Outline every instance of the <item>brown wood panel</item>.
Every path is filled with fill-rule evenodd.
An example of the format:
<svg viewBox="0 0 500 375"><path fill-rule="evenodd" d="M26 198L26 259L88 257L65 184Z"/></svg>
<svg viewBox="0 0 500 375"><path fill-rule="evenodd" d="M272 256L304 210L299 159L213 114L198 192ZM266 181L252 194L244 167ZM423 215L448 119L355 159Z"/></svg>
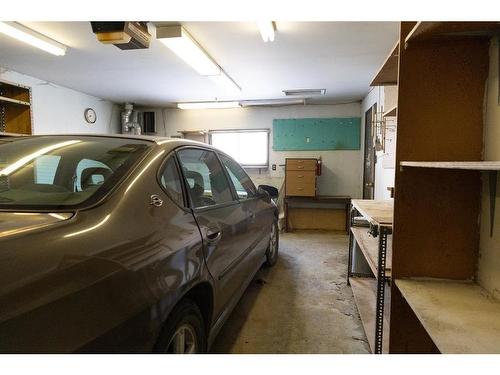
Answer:
<svg viewBox="0 0 500 375"><path fill-rule="evenodd" d="M315 208L304 208L290 207L288 210L288 223L289 229L296 230L300 229L345 231L346 221L345 210L341 209Z"/></svg>
<svg viewBox="0 0 500 375"><path fill-rule="evenodd" d="M28 135L32 134L31 123L31 112L30 107L23 106L19 105L9 105L5 107L5 125L6 123L5 131L11 133L27 134Z"/></svg>
<svg viewBox="0 0 500 375"><path fill-rule="evenodd" d="M403 297L396 285L392 282L391 291L391 301L390 338L389 343L390 347L389 352L393 354L416 353L420 354L431 353L436 354L440 352L430 337L425 330L413 311Z"/></svg>
<svg viewBox="0 0 500 375"><path fill-rule="evenodd" d="M286 171L314 171L316 170L317 160L315 159L286 159Z"/></svg>
<svg viewBox="0 0 500 375"><path fill-rule="evenodd" d="M399 174L396 184L396 193L393 244L393 274L395 278L412 277L430 277L456 279L472 279L475 275L479 242L479 230L478 221L480 205L480 174L476 171L406 169Z"/></svg>

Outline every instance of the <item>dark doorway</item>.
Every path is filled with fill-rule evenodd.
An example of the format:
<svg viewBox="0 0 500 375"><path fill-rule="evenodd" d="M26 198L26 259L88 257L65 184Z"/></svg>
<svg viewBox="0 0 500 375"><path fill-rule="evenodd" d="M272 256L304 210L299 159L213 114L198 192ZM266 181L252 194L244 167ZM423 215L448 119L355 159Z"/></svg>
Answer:
<svg viewBox="0 0 500 375"><path fill-rule="evenodd" d="M374 122L373 120L377 109L377 105L375 103L365 114L365 129L364 152L363 186L363 199L374 199L375 168L375 152L373 142Z"/></svg>

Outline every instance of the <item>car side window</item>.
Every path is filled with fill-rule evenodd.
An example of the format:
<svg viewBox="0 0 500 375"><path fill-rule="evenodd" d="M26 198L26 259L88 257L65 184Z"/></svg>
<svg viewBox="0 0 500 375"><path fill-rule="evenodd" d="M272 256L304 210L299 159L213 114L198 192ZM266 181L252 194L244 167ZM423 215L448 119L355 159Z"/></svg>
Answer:
<svg viewBox="0 0 500 375"><path fill-rule="evenodd" d="M211 151L200 149L185 149L178 151L179 160L187 183L188 191L194 208L216 205L233 201L232 195L228 181L215 153Z"/></svg>
<svg viewBox="0 0 500 375"><path fill-rule="evenodd" d="M170 156L164 164L160 176L160 182L162 186L167 193L175 202L181 206L183 206L184 202L181 181L176 164L174 157Z"/></svg>
<svg viewBox="0 0 500 375"><path fill-rule="evenodd" d="M256 196L256 190L255 186L250 178L240 165L232 159L224 155L220 155L220 158L230 177L235 188L237 195L239 199L247 199Z"/></svg>

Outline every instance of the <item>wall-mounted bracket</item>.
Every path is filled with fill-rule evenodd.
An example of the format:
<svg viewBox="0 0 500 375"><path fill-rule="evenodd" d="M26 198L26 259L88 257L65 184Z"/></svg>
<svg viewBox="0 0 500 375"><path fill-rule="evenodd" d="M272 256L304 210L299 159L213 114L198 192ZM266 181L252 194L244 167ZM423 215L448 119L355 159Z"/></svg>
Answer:
<svg viewBox="0 0 500 375"><path fill-rule="evenodd" d="M370 222L370 225L369 232L373 237L377 237L379 234L379 226L374 224Z"/></svg>
<svg viewBox="0 0 500 375"><path fill-rule="evenodd" d="M490 220L490 237L494 236L493 235L494 226L495 212L496 197L497 181L497 171L495 170L493 171L489 171L489 186Z"/></svg>

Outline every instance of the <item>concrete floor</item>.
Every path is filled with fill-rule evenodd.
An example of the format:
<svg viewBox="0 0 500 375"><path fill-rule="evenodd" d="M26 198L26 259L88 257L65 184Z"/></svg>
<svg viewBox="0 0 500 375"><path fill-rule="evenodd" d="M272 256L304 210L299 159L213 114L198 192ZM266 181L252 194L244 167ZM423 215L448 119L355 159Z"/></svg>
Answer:
<svg viewBox="0 0 500 375"><path fill-rule="evenodd" d="M369 349L350 287L346 283L348 237L343 233L312 231L282 233L280 240L280 257L275 267L259 271L218 336L212 348L212 353L368 353Z"/></svg>

